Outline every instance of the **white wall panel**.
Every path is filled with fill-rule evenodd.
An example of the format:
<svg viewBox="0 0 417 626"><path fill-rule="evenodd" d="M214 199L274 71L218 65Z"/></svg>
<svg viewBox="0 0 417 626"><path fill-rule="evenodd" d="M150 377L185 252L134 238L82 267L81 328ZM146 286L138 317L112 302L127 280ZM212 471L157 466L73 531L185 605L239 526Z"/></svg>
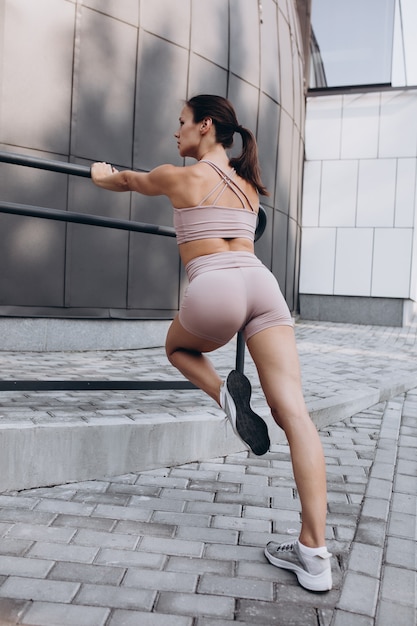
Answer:
<svg viewBox="0 0 417 626"><path fill-rule="evenodd" d="M307 294L324 294L405 299L417 297L417 235L414 231L416 224L417 204L417 94L415 90L352 94L311 97L307 102L306 139L306 158L303 200L303 225L300 292ZM328 233L336 231L333 257ZM331 288L331 278L334 267L334 289Z"/></svg>
<svg viewBox="0 0 417 626"><path fill-rule="evenodd" d="M357 226L364 227L392 227L394 223L395 190L396 172L396 159L373 159L371 160L361 160L359 168Z"/></svg>
<svg viewBox="0 0 417 626"><path fill-rule="evenodd" d="M333 96L329 97L322 97L310 98L307 106L306 129L306 160L340 159L341 145L342 96Z"/></svg>
<svg viewBox="0 0 417 626"><path fill-rule="evenodd" d="M374 94L361 94L347 95L343 96L342 125L341 148L341 159L376 158L378 153L379 110L380 104L380 93Z"/></svg>
<svg viewBox="0 0 417 626"><path fill-rule="evenodd" d="M300 293L327 294L333 294L334 274L335 247L336 241L336 229L332 228L304 228L302 238L302 251L300 271Z"/></svg>
<svg viewBox="0 0 417 626"><path fill-rule="evenodd" d="M408 92L393 92L381 93L381 115L380 126L379 157L417 157L417 99L414 91Z"/></svg>
<svg viewBox="0 0 417 626"><path fill-rule="evenodd" d="M337 230L336 251L335 276L335 281L334 294L339 295L370 296L371 290L372 258L374 229L368 228L359 229L355 228L341 228Z"/></svg>
<svg viewBox="0 0 417 626"><path fill-rule="evenodd" d="M412 252L412 243L413 233L412 229L376 229L375 233L374 250L374 256L371 295L375 297L384 297L407 298L410 296L410 287Z"/></svg>
<svg viewBox="0 0 417 626"><path fill-rule="evenodd" d="M416 171L416 167L417 163L416 159L399 159L397 165L396 191L395 206L395 227L411 227L414 225L415 203Z"/></svg>
<svg viewBox="0 0 417 626"><path fill-rule="evenodd" d="M356 209L358 174L358 162L353 160L342 160L340 161L324 161L322 171L320 214L320 226L328 227L331 226L355 226Z"/></svg>
<svg viewBox="0 0 417 626"><path fill-rule="evenodd" d="M417 301L417 232L414 228L413 237L413 241L412 256L411 267L410 290L410 298Z"/></svg>

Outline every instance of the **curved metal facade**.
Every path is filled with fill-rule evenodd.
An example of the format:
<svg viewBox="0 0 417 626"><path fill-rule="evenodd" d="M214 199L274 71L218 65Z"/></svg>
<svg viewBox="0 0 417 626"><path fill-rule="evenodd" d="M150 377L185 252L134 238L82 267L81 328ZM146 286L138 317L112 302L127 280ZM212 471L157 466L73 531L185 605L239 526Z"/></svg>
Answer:
<svg viewBox="0 0 417 626"><path fill-rule="evenodd" d="M236 107L240 123L252 129L257 136L264 181L272 195L260 199L268 214L268 229L257 245L257 253L276 275L291 309L297 310L302 167L304 155L304 101L303 52L295 5L291 0L126 0L119 2L103 0L0 0L0 18L4 26L0 34L2 55L0 149L83 164L102 159L118 167L148 170L164 161L182 165L173 136L183 99L198 93L216 93L230 98ZM181 297L183 276L174 239L17 216L0 215L0 315L18 316L160 319L174 316ZM168 225L172 224L171 208L165 198L148 198L137 195L105 192L84 179L9 165L1 165L1 200Z"/></svg>

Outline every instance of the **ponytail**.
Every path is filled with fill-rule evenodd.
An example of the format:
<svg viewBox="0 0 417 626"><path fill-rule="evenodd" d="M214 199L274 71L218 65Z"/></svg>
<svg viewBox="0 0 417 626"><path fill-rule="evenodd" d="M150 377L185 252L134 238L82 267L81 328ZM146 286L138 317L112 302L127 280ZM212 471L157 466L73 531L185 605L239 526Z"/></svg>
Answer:
<svg viewBox="0 0 417 626"><path fill-rule="evenodd" d="M269 193L263 184L261 178L257 146L255 138L252 132L248 129L242 126L238 125L234 131L240 133L242 140L242 151L240 156L229 159L230 164L242 178L252 183L261 195L268 196Z"/></svg>
<svg viewBox="0 0 417 626"><path fill-rule="evenodd" d="M216 141L226 149L230 148L233 144L233 136L236 131L241 135L242 141L242 149L241 154L237 157L231 158L229 162L231 167L235 169L238 175L253 185L260 194L267 196L269 194L261 179L256 140L252 132L248 129L238 124L237 117L232 104L226 99L220 96L210 95L200 95L192 98L185 103L193 112L194 122L197 123L208 117L212 119L216 134Z"/></svg>

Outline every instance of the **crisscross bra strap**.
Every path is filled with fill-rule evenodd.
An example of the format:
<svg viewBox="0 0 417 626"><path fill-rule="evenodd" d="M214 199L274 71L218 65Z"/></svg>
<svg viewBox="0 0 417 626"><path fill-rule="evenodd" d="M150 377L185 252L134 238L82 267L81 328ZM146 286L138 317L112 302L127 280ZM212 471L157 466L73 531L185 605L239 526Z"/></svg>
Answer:
<svg viewBox="0 0 417 626"><path fill-rule="evenodd" d="M243 208L245 207L244 199L246 200L252 212L255 211L247 195L233 179L236 174L236 170L231 169L230 174L226 173L214 163L208 160L201 160L200 163L206 163L212 167L220 176L220 180L210 192L200 201L199 206L202 206L207 199L220 188L221 188L214 200L211 206L215 206L226 189L229 188L235 193L241 203Z"/></svg>

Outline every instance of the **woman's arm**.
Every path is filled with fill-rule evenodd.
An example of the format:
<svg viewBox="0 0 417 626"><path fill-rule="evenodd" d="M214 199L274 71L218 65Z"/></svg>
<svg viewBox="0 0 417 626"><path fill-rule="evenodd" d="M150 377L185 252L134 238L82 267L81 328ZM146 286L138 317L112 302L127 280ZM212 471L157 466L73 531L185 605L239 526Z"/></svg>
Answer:
<svg viewBox="0 0 417 626"><path fill-rule="evenodd" d="M131 170L119 171L108 163L98 162L91 165L91 178L96 185L104 189L118 192L129 191L135 191L142 194L151 196L160 195L164 195L171 196L175 187L177 181L180 168L170 165L163 165L153 169L150 173L142 172L136 172Z"/></svg>

